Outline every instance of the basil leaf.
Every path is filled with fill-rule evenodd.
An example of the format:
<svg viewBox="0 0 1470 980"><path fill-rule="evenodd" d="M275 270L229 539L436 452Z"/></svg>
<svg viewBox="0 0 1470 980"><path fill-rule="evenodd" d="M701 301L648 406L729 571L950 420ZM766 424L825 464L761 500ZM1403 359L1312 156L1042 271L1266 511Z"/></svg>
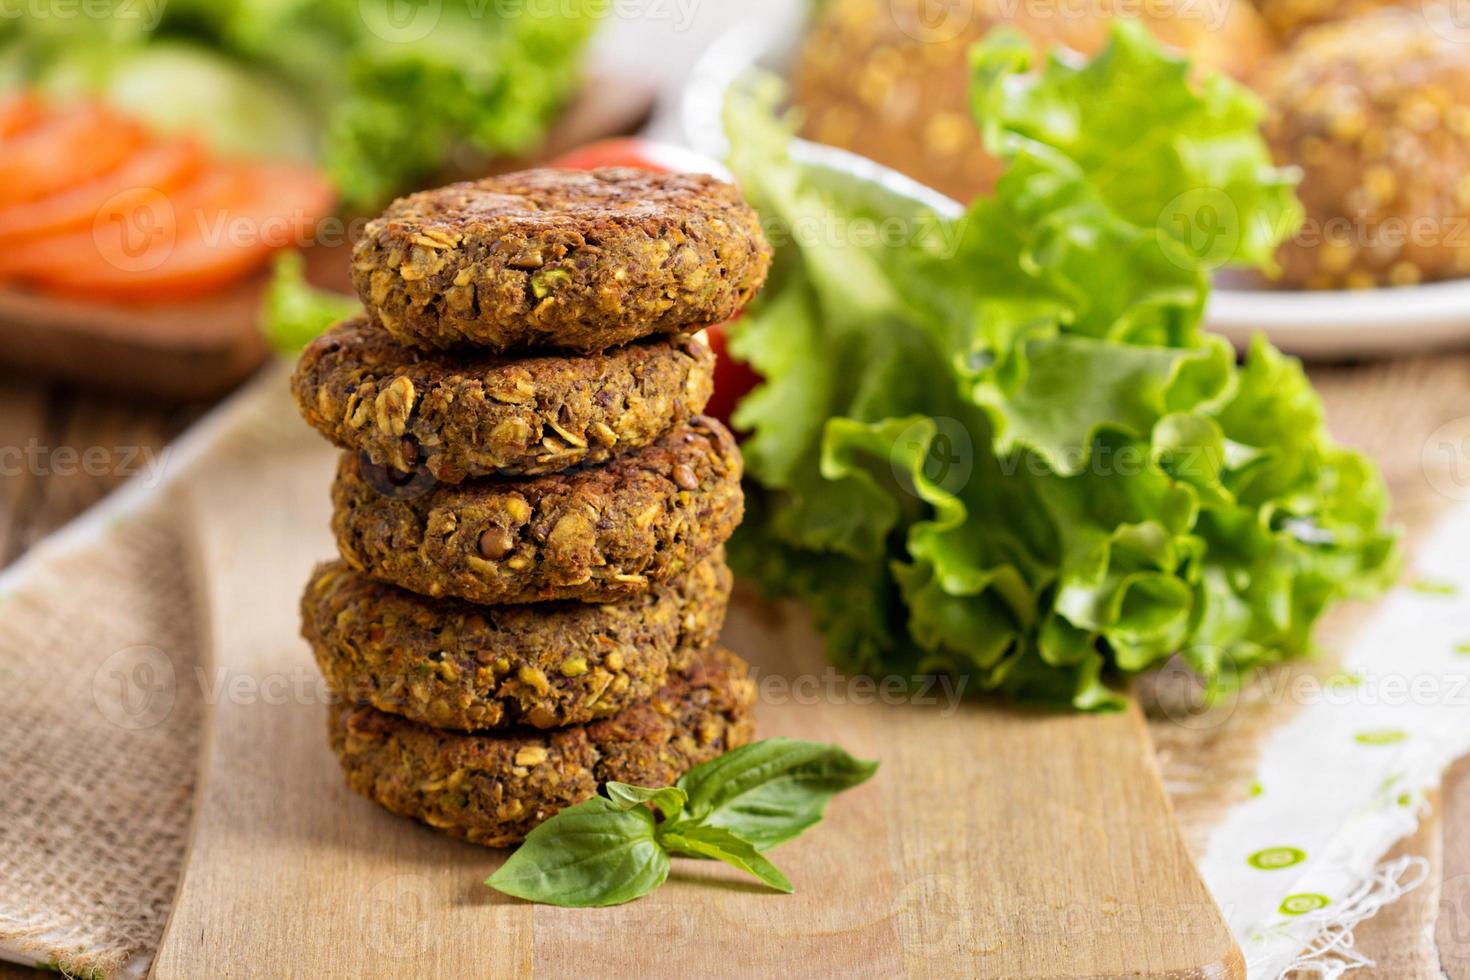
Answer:
<svg viewBox="0 0 1470 980"><path fill-rule="evenodd" d="M651 802L667 820L672 820L681 813L687 800L687 796L683 790L676 787L653 788L641 787L610 780L605 786L609 798L619 810L629 810L641 804Z"/></svg>
<svg viewBox="0 0 1470 980"><path fill-rule="evenodd" d="M711 826L690 825L682 829L661 834L659 839L667 849L684 854L718 860L751 874L778 891L790 894L794 889L787 877L747 841L725 829Z"/></svg>
<svg viewBox="0 0 1470 980"><path fill-rule="evenodd" d="M656 839L653 813L642 807L621 810L619 804L599 796L560 812L533 830L519 849L484 883L502 892L526 900L565 907L600 907L620 904L649 894L666 880L670 866L668 855Z"/></svg>
<svg viewBox="0 0 1470 980"><path fill-rule="evenodd" d="M815 742L778 738L750 744L691 769L675 784L689 796L683 817L666 831L685 833L689 824L728 829L761 851L793 838L820 820L830 796L868 780L879 764L857 760L838 747Z"/></svg>

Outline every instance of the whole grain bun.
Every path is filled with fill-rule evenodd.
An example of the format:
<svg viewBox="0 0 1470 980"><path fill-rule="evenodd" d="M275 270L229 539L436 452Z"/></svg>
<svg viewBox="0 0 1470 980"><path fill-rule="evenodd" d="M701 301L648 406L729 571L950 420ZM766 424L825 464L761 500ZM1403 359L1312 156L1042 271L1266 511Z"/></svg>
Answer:
<svg viewBox="0 0 1470 980"><path fill-rule="evenodd" d="M1263 70L1257 83L1270 108L1264 129L1278 162L1300 166L1303 175L1298 191L1308 214L1302 229L1279 251L1284 285L1311 288L1357 288L1414 283L1463 276L1470 270L1470 59L1447 13L1433 6L1424 10L1385 9L1364 18L1313 28Z"/></svg>

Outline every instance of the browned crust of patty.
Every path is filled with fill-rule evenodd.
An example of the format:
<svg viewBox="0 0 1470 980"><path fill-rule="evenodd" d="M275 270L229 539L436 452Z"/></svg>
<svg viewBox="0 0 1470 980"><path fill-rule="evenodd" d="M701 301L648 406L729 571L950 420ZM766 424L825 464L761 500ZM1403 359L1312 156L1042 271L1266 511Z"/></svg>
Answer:
<svg viewBox="0 0 1470 980"><path fill-rule="evenodd" d="M669 670L685 667L691 656L716 641L724 619L733 580L720 550L666 585L655 585L644 595L601 605L565 602L518 606L484 607L449 599L431 599L365 578L340 561L318 566L302 599L303 633L332 689L349 699L438 728L481 730L520 724L542 729L594 721L649 698L665 684Z"/></svg>
<svg viewBox="0 0 1470 980"><path fill-rule="evenodd" d="M441 348L468 344L498 350L545 346L589 353L651 335L688 332L733 317L759 291L772 259L756 215L731 184L700 174L663 175L635 169L611 168L586 172L540 169L456 184L399 199L368 226L353 252L352 277L366 307L392 334L407 344Z"/></svg>
<svg viewBox="0 0 1470 980"><path fill-rule="evenodd" d="M602 783L612 780L647 786L668 786L691 767L747 743L752 738L755 689L746 664L727 650L712 648L693 657L685 670L651 698L600 721L543 732L516 730L502 734L450 732L428 727L370 708L341 703L329 707L329 740L351 788L393 812L419 820L454 836L489 846L510 846L559 810L592 797Z"/></svg>
<svg viewBox="0 0 1470 980"><path fill-rule="evenodd" d="M593 355L512 357L475 353L456 355L425 352L402 346L363 315L337 325L306 347L291 381L297 404L308 423L341 448L366 452L375 463L409 471L421 465L441 481L457 483L469 477L502 474L541 474L605 461L617 453L647 445L703 410L713 390L714 355L702 340L689 337L646 341Z"/></svg>
<svg viewBox="0 0 1470 980"><path fill-rule="evenodd" d="M343 454L333 489L333 528L342 557L360 572L424 595L457 597L482 604L526 603L559 599L601 602L637 595L684 572L727 540L743 516L742 462L733 436L718 421L702 416L664 436L658 443L617 457L601 467L519 480L489 478L442 486L403 499L387 496L366 477L357 454Z"/></svg>

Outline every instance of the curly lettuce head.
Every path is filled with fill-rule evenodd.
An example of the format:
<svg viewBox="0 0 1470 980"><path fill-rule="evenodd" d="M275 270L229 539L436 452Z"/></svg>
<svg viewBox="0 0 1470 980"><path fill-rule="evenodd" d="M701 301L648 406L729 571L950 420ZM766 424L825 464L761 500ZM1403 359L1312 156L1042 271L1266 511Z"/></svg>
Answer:
<svg viewBox="0 0 1470 980"><path fill-rule="evenodd" d="M1139 28L1120 24L1108 48L1086 63L1054 58L1032 75L1028 44L1000 33L974 51L973 104L989 150L1008 164L994 194L947 218L848 174L792 159L769 79L733 93L727 109L732 169L773 230L779 253L772 281L731 344L766 380L738 410L753 489L750 514L731 553L772 592L797 596L812 607L839 666L878 673L954 671L1010 695L1097 710L1118 704L1104 676L1140 672L1177 654L1213 683L1310 649L1313 624L1333 601L1378 590L1392 574L1396 544L1384 521L1387 497L1374 466L1328 437L1320 403L1299 366L1258 339L1239 365L1229 345L1201 328L1211 271L1224 264L1263 264L1301 218L1290 173L1273 167L1256 130L1260 107L1246 91L1219 77L1195 83L1187 64L1166 54Z"/></svg>

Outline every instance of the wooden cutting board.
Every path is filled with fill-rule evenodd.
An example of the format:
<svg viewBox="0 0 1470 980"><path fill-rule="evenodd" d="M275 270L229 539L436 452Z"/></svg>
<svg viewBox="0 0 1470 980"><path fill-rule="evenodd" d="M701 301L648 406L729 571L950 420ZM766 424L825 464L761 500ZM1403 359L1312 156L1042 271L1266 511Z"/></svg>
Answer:
<svg viewBox="0 0 1470 980"><path fill-rule="evenodd" d="M759 734L826 739L883 765L873 781L834 800L824 824L771 854L796 885L794 896L772 894L724 866L680 859L668 884L645 900L607 910L565 910L523 904L482 886L504 854L457 842L383 811L348 791L326 746L325 712L309 650L297 636L297 598L312 564L332 553L326 529L332 453L285 437L197 484L190 498L201 593L208 609L212 664L203 681L213 701L192 854L153 975L167 979L201 976L542 977L666 974L698 977L771 975L1217 978L1245 976L1241 957L1181 843L1137 711L1102 717L1025 712L987 703L881 704L866 683L842 680L825 668L818 639L799 610L738 595L724 640L754 664L760 681Z"/></svg>
<svg viewBox="0 0 1470 980"><path fill-rule="evenodd" d="M0 365L109 390L143 394L154 398L183 401L213 398L225 393L258 368L268 354L257 324L261 295L268 277L263 274L217 294L185 303L124 306L68 299L15 288L0 288ZM473 168L476 173L505 172L543 162L593 140L634 132L647 120L654 102L654 89L636 78L592 78L553 128L541 150L533 158L488 160ZM351 293L346 247L307 249L308 278L318 286Z"/></svg>

